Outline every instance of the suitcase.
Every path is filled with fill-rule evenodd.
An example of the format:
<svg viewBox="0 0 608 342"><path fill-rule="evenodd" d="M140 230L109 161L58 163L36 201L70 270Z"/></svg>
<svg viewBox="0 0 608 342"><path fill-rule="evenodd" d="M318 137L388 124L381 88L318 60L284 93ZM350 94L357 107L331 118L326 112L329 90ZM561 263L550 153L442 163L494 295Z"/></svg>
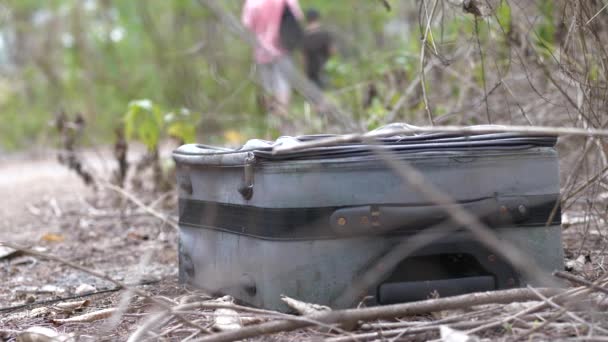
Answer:
<svg viewBox="0 0 608 342"><path fill-rule="evenodd" d="M228 294L249 305L283 311L288 309L280 299L282 294L305 301L340 308L352 307L364 300L369 305L396 303L482 291L523 286L532 281L484 247L465 229L454 227L443 208L430 202L383 162L368 145L360 143L338 143L317 148L310 144L329 135L283 137L275 141L252 140L237 150L194 144L180 146L173 154L176 164L179 193L179 278L181 282L219 294ZM531 257L547 272L563 268L559 202L559 171L555 137L509 133L462 135L442 133L380 137L375 146L421 171L427 180L481 219L502 239L510 241ZM447 227L455 230L412 252L383 272L365 291L344 297L366 272L394 248L411 239ZM273 146L303 145L307 147L280 154L273 153Z"/></svg>

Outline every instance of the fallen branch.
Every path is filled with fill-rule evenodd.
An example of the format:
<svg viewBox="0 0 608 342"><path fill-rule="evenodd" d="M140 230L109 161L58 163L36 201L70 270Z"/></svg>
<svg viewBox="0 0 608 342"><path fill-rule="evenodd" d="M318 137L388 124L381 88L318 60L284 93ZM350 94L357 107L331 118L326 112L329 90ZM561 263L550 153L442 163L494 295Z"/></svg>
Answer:
<svg viewBox="0 0 608 342"><path fill-rule="evenodd" d="M479 332L483 330L498 327L510 322L518 318L535 312L549 306L548 302L544 301L526 308L514 314L500 320L498 320L471 330L466 332L470 334ZM574 301L589 293L589 289L585 287L578 287L576 288L572 288L559 294L549 298L555 302L563 302L567 300ZM602 276L592 284L598 285L605 281L606 276ZM540 292L536 293L537 298L539 293L543 293Z"/></svg>
<svg viewBox="0 0 608 342"><path fill-rule="evenodd" d="M289 315L267 310L252 308L231 303L226 301L218 300L209 300L209 301L189 303L179 305L172 308L172 312L163 311L151 316L129 337L128 342L140 341L148 331L154 328L159 328L168 323L171 317L171 313L176 314L185 314L189 311L196 310L200 311L207 310L227 309L271 316L274 315L280 318L287 318ZM204 332L211 333L207 328Z"/></svg>
<svg viewBox="0 0 608 342"><path fill-rule="evenodd" d="M338 332L347 335L352 335L352 334L334 326L322 322L316 321L309 316L296 316L279 312L249 307L218 300L209 300L209 301L189 303L183 304L173 307L172 313L185 315L208 310L229 309L238 312L250 313L256 315L249 320L241 318L243 325L252 325L255 318L280 319L288 321L300 321L308 323L312 326L317 326ZM157 316L153 316L142 325L129 339L129 341L137 341L151 327L160 327L164 325L163 318L169 317L169 313L165 312L160 312Z"/></svg>
<svg viewBox="0 0 608 342"><path fill-rule="evenodd" d="M325 312L307 316L310 320L327 324L342 324L363 321L367 321L417 315L440 311L466 308L478 305L497 303L509 303L523 301L538 300L537 294L528 289L513 289L500 291L475 293L465 295L428 300L409 303L358 309L353 309ZM202 342L226 342L289 331L314 326L313 322L301 320L280 320L243 328L235 331L220 333L204 337L195 341ZM537 290L544 295L550 296L564 292L560 289L554 289L547 288Z"/></svg>
<svg viewBox="0 0 608 342"><path fill-rule="evenodd" d="M115 308L110 308L88 313L81 315L72 317L65 319L55 319L51 321L56 324L75 323L86 323L108 318L118 309Z"/></svg>
<svg viewBox="0 0 608 342"><path fill-rule="evenodd" d="M309 303L300 301L281 294L281 300L286 303L289 307L293 309L297 312L302 315L309 315L314 314L320 312L331 311L330 307L317 304Z"/></svg>
<svg viewBox="0 0 608 342"><path fill-rule="evenodd" d="M497 310L497 308L492 308L448 317L435 321L417 321L413 322L409 321L371 323L363 325L362 327L367 326L367 330L376 330L368 332L355 334L350 336L342 336L326 339L325 342L338 342L353 341L373 339L382 339L383 337L402 336L406 334L417 334L437 330L442 326L447 326L458 329L470 329L491 322L491 319L485 320L473 318L479 318L484 314L488 314Z"/></svg>
<svg viewBox="0 0 608 342"><path fill-rule="evenodd" d="M156 328L160 328L170 321L171 319L170 315L167 311L163 311L150 316L144 323L140 325L138 329L132 334L128 338L127 342L135 342L143 340L147 332L152 330Z"/></svg>
<svg viewBox="0 0 608 342"><path fill-rule="evenodd" d="M608 294L608 289L602 287L596 283L594 283L582 278L566 272L562 271L557 271L553 273L553 275L559 278L567 280L579 285L585 286L593 289L594 290L601 292L605 294Z"/></svg>
<svg viewBox="0 0 608 342"><path fill-rule="evenodd" d="M140 296L145 298L156 305L169 312L185 324L201 331L207 331L207 329L191 321L180 314L172 311L172 307L164 302L149 295L145 292L135 287L131 287L125 283L118 281L107 275L55 256L25 248L12 243L0 241L0 246L3 246L18 250L26 254L48 260L54 261L69 267L108 281L121 288L127 289Z"/></svg>
<svg viewBox="0 0 608 342"><path fill-rule="evenodd" d="M519 341L522 340L548 326L567 312L567 309L563 308L558 312L545 320L541 324L537 325L520 335L515 338L515 341Z"/></svg>
<svg viewBox="0 0 608 342"><path fill-rule="evenodd" d="M534 134L550 136L574 136L597 137L608 137L608 130L602 129L591 129L537 126L487 126L411 126L404 128L399 128L374 131L362 134L352 134L342 135L315 140L285 147L277 146L273 149L273 154L278 154L297 151L317 147L322 147L351 142L361 142L367 139L374 138L388 137L398 135L410 135L416 133L451 133L467 135L476 134L505 133L511 133Z"/></svg>
<svg viewBox="0 0 608 342"><path fill-rule="evenodd" d="M70 313L80 309L90 304L90 300L81 300L79 301L75 301L59 303L53 306L54 309L56 309L60 310L64 312L68 312Z"/></svg>
<svg viewBox="0 0 608 342"><path fill-rule="evenodd" d="M116 287L78 295L57 298L49 300L40 301L19 305L7 307L0 308L0 313L18 311L18 310L29 309L36 307L69 301L93 296L103 294L114 292L122 290L122 287ZM154 284L160 282L157 280L152 281L148 281L135 284L128 284L131 286L147 285ZM0 245L2 244L0 241Z"/></svg>
<svg viewBox="0 0 608 342"><path fill-rule="evenodd" d="M436 324L420 324L419 326L415 326L404 328L391 329L365 333L361 333L350 336L341 336L325 339L324 342L338 342L357 341L377 339L383 340L381 339L388 337L402 336L406 334L417 334L432 331L439 331L440 328L446 325ZM457 329L467 329L475 327L488 322L490 320L486 320L482 321L460 322L448 325L452 328Z"/></svg>
<svg viewBox="0 0 608 342"><path fill-rule="evenodd" d="M498 310L502 310L505 306L491 305L494 307L484 308L480 310L456 315L433 321L406 321L365 323L359 327L363 330L384 330L401 329L415 327L434 325L448 325L460 322L473 320L478 321L482 315L486 315L486 317L493 312L492 316L496 315Z"/></svg>
<svg viewBox="0 0 608 342"><path fill-rule="evenodd" d="M532 291L541 299L550 306L563 312L572 319L582 324L599 331L604 334L608 334L608 330L596 325L594 325L586 321L581 317L565 308L561 305L554 302L554 301L540 293L533 288L529 286L527 287Z"/></svg>

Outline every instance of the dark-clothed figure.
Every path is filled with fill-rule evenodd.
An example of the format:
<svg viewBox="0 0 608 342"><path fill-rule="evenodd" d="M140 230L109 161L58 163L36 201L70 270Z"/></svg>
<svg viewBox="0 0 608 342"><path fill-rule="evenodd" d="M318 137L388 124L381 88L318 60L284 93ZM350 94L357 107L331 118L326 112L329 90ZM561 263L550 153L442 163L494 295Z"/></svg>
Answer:
<svg viewBox="0 0 608 342"><path fill-rule="evenodd" d="M320 15L318 11L310 8L306 13L307 26L303 43L303 50L306 73L307 77L319 87L323 88L327 85L324 70L325 65L333 52L333 47L331 34L323 28L320 22Z"/></svg>

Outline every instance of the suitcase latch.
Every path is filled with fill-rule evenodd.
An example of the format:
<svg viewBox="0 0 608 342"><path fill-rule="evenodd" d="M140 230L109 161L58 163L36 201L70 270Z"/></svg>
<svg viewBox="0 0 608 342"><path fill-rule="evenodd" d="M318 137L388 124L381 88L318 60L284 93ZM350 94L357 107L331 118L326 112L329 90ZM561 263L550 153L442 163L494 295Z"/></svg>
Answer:
<svg viewBox="0 0 608 342"><path fill-rule="evenodd" d="M254 174L254 167L255 157L253 153L249 153L249 154L245 160L244 169L243 179L241 184L238 189L238 192L242 195L245 200L249 200L253 197Z"/></svg>

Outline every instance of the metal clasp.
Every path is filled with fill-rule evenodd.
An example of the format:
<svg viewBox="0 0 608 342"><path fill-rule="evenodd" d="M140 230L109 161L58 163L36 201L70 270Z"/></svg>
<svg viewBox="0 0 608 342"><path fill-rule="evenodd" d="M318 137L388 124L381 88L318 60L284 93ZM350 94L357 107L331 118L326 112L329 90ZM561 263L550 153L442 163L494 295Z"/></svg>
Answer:
<svg viewBox="0 0 608 342"><path fill-rule="evenodd" d="M239 186L238 191L243 197L245 200L249 200L253 197L254 174L254 168L255 158L254 154L250 152L245 160L244 169L243 180L241 185Z"/></svg>

